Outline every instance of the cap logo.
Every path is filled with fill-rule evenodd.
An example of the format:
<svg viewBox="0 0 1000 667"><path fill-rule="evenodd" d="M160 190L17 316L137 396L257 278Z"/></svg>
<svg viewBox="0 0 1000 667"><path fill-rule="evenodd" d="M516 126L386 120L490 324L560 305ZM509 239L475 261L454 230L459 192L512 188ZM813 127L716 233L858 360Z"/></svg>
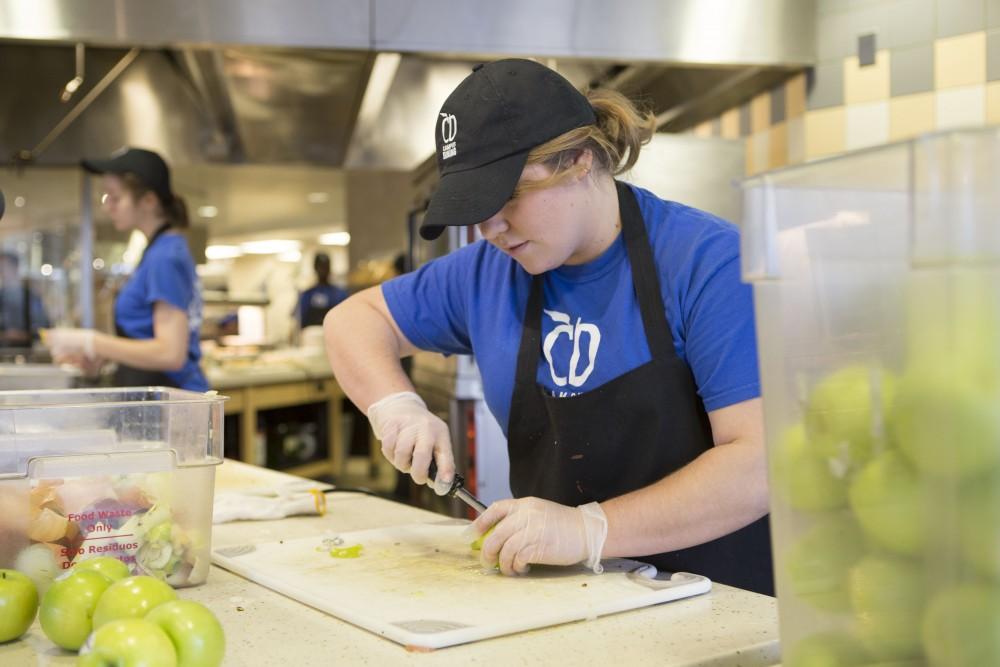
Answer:
<svg viewBox="0 0 1000 667"><path fill-rule="evenodd" d="M453 157L457 154L457 150L455 140L457 132L457 119L453 114L439 113L442 118L441 125L442 149L442 159L447 159Z"/></svg>

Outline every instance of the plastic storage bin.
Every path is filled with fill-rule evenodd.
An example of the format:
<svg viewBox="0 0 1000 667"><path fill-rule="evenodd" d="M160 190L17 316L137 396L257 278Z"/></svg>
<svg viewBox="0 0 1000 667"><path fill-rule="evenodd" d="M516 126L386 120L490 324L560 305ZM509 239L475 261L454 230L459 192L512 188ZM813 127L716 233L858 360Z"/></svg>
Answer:
<svg viewBox="0 0 1000 667"><path fill-rule="evenodd" d="M224 397L167 388L149 387L86 390L20 391L0 392L0 567L12 567L28 573L43 591L53 578L86 558L111 555L128 564L133 573L153 575L177 587L203 583L209 570L215 466L222 462Z"/></svg>
<svg viewBox="0 0 1000 667"><path fill-rule="evenodd" d="M762 175L744 182L743 278L753 284L769 456L773 537L784 666L789 667L828 665L935 665L954 667L1000 665L1000 129L944 133Z"/></svg>

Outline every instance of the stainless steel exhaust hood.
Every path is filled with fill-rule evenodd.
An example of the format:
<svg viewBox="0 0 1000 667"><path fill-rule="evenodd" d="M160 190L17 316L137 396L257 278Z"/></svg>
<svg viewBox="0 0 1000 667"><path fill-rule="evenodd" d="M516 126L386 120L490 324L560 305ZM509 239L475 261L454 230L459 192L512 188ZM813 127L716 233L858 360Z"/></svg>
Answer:
<svg viewBox="0 0 1000 667"><path fill-rule="evenodd" d="M155 4L113 0L0 0L0 80L7 94L0 97L0 155L34 148L130 47L141 47L140 56L36 158L42 164L71 164L82 154L106 152L129 142L158 147L176 162L289 163L347 167L411 169L430 154L434 114L445 96L476 61L510 54L546 59L578 85L608 84L648 100L667 131L680 131L771 86L814 60L814 0L511 0L298 0L294 4L262 0L161 0ZM86 43L83 85L70 104L61 104L58 96L75 72L78 43Z"/></svg>

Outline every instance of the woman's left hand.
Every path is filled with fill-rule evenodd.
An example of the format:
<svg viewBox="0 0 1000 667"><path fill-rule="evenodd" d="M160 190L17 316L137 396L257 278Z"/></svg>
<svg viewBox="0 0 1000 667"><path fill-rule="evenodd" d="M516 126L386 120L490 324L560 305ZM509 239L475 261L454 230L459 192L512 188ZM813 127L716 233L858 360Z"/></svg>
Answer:
<svg viewBox="0 0 1000 667"><path fill-rule="evenodd" d="M492 526L493 530L482 543L481 559L485 567L497 566L504 575L527 574L531 564L572 565L583 562L596 572L601 572L600 557L607 531L607 520L598 502L572 507L533 497L505 500L492 504L472 525L480 536Z"/></svg>

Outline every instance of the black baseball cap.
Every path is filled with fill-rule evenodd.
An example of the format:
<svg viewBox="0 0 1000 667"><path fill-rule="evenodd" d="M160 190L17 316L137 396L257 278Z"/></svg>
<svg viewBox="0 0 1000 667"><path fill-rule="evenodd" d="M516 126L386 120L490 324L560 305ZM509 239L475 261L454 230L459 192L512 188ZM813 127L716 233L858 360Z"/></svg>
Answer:
<svg viewBox="0 0 1000 667"><path fill-rule="evenodd" d="M89 172L99 174L108 173L118 175L126 173L132 173L145 185L157 194L162 204L168 204L174 199L171 187L169 169L163 159L157 153L145 149L125 147L117 151L106 159L87 159L81 160L82 167Z"/></svg>
<svg viewBox="0 0 1000 667"><path fill-rule="evenodd" d="M446 226L465 226L487 220L503 207L512 195L532 149L571 130L596 123L594 110L585 96L560 74L534 61L522 59L505 59L475 66L444 103L437 118L435 135L440 182L432 197L420 230L421 237L429 240L437 238Z"/></svg>

